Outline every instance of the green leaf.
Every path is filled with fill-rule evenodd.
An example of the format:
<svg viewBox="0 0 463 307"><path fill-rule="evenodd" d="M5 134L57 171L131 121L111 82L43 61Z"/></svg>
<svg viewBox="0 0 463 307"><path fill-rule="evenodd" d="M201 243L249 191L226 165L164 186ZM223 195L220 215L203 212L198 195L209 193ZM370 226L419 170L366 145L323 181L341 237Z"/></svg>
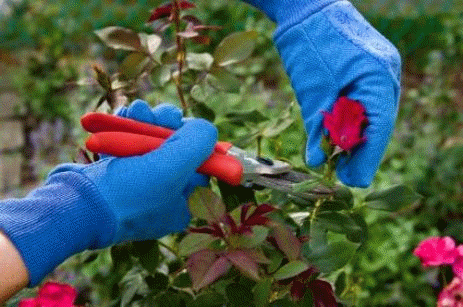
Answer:
<svg viewBox="0 0 463 307"><path fill-rule="evenodd" d="M133 242L134 251L134 255L138 257L142 265L148 272L153 273L159 265L160 261L160 254L159 245L156 240L152 240L148 241L141 241Z"/></svg>
<svg viewBox="0 0 463 307"><path fill-rule="evenodd" d="M240 236L239 241L239 246L245 248L252 248L258 246L264 242L269 232L269 228L262 226L254 226L252 229L252 234L244 234Z"/></svg>
<svg viewBox="0 0 463 307"><path fill-rule="evenodd" d="M262 134L265 138L271 138L275 137L279 135L285 130L291 126L295 121L295 119L291 117L287 116L285 117L281 117L279 118L269 126L265 128Z"/></svg>
<svg viewBox="0 0 463 307"><path fill-rule="evenodd" d="M124 307L129 305L133 298L136 294L143 295L147 295L149 292L148 286L145 281L144 277L140 271L140 269L134 266L123 278L119 283L121 287L122 291L121 298L121 307Z"/></svg>
<svg viewBox="0 0 463 307"><path fill-rule="evenodd" d="M265 278L258 282L253 289L254 297L254 303L256 307L264 307L268 306L271 292L272 281L273 280L269 278Z"/></svg>
<svg viewBox="0 0 463 307"><path fill-rule="evenodd" d="M308 254L304 255L309 262L315 266L322 272L327 274L337 270L345 266L350 260L358 248L358 244L353 243L348 241L342 241L338 242L333 242L328 244L324 246L320 246L316 249L312 249Z"/></svg>
<svg viewBox="0 0 463 307"><path fill-rule="evenodd" d="M226 306L235 307L252 306L253 299L253 295L250 288L238 283L232 283L226 287L226 293L228 301L230 305Z"/></svg>
<svg viewBox="0 0 463 307"><path fill-rule="evenodd" d="M140 38L137 33L133 32L132 30L121 27L115 26L110 26L93 32L109 47L116 49L120 49L130 51L141 51L141 42Z"/></svg>
<svg viewBox="0 0 463 307"><path fill-rule="evenodd" d="M196 84L191 88L190 93L191 96L195 101L200 102L205 102L215 91L215 89L211 87L206 81Z"/></svg>
<svg viewBox="0 0 463 307"><path fill-rule="evenodd" d="M270 250L266 249L268 257L270 259L271 263L268 265L267 269L269 273L272 273L276 271L280 266L283 261L284 257L284 256L280 251L273 249Z"/></svg>
<svg viewBox="0 0 463 307"><path fill-rule="evenodd" d="M120 80L130 80L135 78L139 76L143 71L146 66L149 62L149 58L143 53L135 52L128 55L121 64L119 68L120 74Z"/></svg>
<svg viewBox="0 0 463 307"><path fill-rule="evenodd" d="M198 295L191 305L188 305L188 307L220 307L225 306L226 300L226 298L221 294L214 291L207 291L209 292L202 293Z"/></svg>
<svg viewBox="0 0 463 307"><path fill-rule="evenodd" d="M188 256L203 249L207 249L211 243L217 239L212 236L208 234L200 233L189 233L183 238L179 244L179 256Z"/></svg>
<svg viewBox="0 0 463 307"><path fill-rule="evenodd" d="M186 62L189 69L191 69L201 71L206 71L210 69L213 63L214 59L211 54L207 53L194 53L190 52L186 54Z"/></svg>
<svg viewBox="0 0 463 307"><path fill-rule="evenodd" d="M181 294L179 294L183 292L178 292L174 290L171 289L167 290L167 291L156 296L154 304L150 304L151 306L162 307L176 307L184 305L182 304L183 298Z"/></svg>
<svg viewBox="0 0 463 307"><path fill-rule="evenodd" d="M230 212L239 206L248 203L252 203L256 204L256 198L255 200L254 190L251 188L247 188L241 185L237 186L232 186L222 181L219 181L218 184L222 198L226 206L227 211Z"/></svg>
<svg viewBox="0 0 463 307"><path fill-rule="evenodd" d="M217 67L213 66L210 73L211 78L208 79L211 85L217 89L233 93L239 93L241 86L243 86L243 82L239 79L232 73L228 71L222 67Z"/></svg>
<svg viewBox="0 0 463 307"><path fill-rule="evenodd" d="M414 203L415 202L420 199L420 196L407 186L403 185L398 185L382 191L370 193L365 199L367 206L373 209L395 212Z"/></svg>
<svg viewBox="0 0 463 307"><path fill-rule="evenodd" d="M346 287L346 274L345 272L341 272L338 276L335 283L335 293L339 298L344 291Z"/></svg>
<svg viewBox="0 0 463 307"><path fill-rule="evenodd" d="M174 286L180 288L188 288L192 286L192 282L189 274L187 273L180 273L174 278L173 283Z"/></svg>
<svg viewBox="0 0 463 307"><path fill-rule="evenodd" d="M97 81L104 90L108 92L109 91L111 91L111 79L109 75L102 69L99 67L95 65L93 68L97 75ZM102 102L101 103L99 102L100 103L96 106L98 107Z"/></svg>
<svg viewBox="0 0 463 307"><path fill-rule="evenodd" d="M145 282L146 282L150 290L151 295L167 289L169 285L169 277L159 272L155 272L154 274L146 276L145 278Z"/></svg>
<svg viewBox="0 0 463 307"><path fill-rule="evenodd" d="M364 246L366 243L368 239L368 226L364 218L361 214L357 213L351 213L350 216L361 229L361 231L357 233L353 233L349 234L346 235L347 239L355 243L360 243L361 245L360 247Z"/></svg>
<svg viewBox="0 0 463 307"><path fill-rule="evenodd" d="M125 243L123 244L115 245L111 247L110 253L112 261L114 267L127 267L131 266L132 263L131 258L131 254L133 246L131 243Z"/></svg>
<svg viewBox="0 0 463 307"><path fill-rule="evenodd" d="M215 114L214 110L208 107L205 103L201 102L197 102L192 104L192 111L194 116L199 118L203 118L211 122L214 122L215 118Z"/></svg>
<svg viewBox="0 0 463 307"><path fill-rule="evenodd" d="M246 122L247 123L251 123L256 124L269 120L269 119L260 112L256 110L250 110L252 111L236 112L232 112L225 115L226 118L232 123L239 126L244 126Z"/></svg>
<svg viewBox="0 0 463 307"><path fill-rule="evenodd" d="M339 212L320 212L316 217L317 222L323 227L328 230L338 233L357 235L363 230L351 217L346 214Z"/></svg>
<svg viewBox="0 0 463 307"><path fill-rule="evenodd" d="M303 261L299 260L293 260L283 266L274 273L273 276L276 280L281 280L289 278L296 276L310 268L309 267L309 265Z"/></svg>
<svg viewBox="0 0 463 307"><path fill-rule="evenodd" d="M289 299L288 297L284 297L286 298L279 299L272 302L269 306L272 307L297 307L297 304ZM310 307L310 306L311 305L307 306Z"/></svg>
<svg viewBox="0 0 463 307"><path fill-rule="evenodd" d="M215 50L213 57L217 66L225 66L239 62L244 60L250 56L253 52L255 48L256 44L255 42L258 35L256 31L250 30L252 31L236 32L231 34L224 38Z"/></svg>
<svg viewBox="0 0 463 307"><path fill-rule="evenodd" d="M211 189L203 187L197 187L189 199L189 208L192 215L197 218L203 219L211 223L217 222L222 219L226 212L225 210L225 206L218 195L215 194Z"/></svg>

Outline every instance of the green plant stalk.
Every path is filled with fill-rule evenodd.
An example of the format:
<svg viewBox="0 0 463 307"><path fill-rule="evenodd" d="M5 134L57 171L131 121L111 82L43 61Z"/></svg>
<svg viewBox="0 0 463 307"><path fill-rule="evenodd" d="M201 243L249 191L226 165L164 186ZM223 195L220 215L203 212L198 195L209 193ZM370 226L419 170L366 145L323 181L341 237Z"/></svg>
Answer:
<svg viewBox="0 0 463 307"><path fill-rule="evenodd" d="M175 27L175 33L177 49L178 76L174 76L174 80L176 85L177 92L181 103L184 114L184 116L188 116L188 105L185 99L182 87L182 71L185 64L185 48L184 41L182 37L177 34L180 32L180 8L178 0L173 0L173 19Z"/></svg>
<svg viewBox="0 0 463 307"><path fill-rule="evenodd" d="M312 224L315 220L318 213L323 203L324 198L318 198L316 202L313 210L310 215L310 223Z"/></svg>

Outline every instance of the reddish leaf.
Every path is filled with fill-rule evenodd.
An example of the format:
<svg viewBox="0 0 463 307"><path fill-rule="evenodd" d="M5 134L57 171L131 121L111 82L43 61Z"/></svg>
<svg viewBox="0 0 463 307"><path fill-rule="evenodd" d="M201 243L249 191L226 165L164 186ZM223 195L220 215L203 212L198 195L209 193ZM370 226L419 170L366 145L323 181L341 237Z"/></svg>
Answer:
<svg viewBox="0 0 463 307"><path fill-rule="evenodd" d="M267 224L269 220L267 217L261 216L251 216L245 221L245 225L249 226L260 225L265 225Z"/></svg>
<svg viewBox="0 0 463 307"><path fill-rule="evenodd" d="M198 35L200 36L193 37L192 40L197 43L205 45L209 45L211 42L211 41L210 37L203 35Z"/></svg>
<svg viewBox="0 0 463 307"><path fill-rule="evenodd" d="M244 224L249 226L256 225L265 225L268 223L269 219L263 216L265 214L273 211L277 209L271 206L266 204L261 204L263 205L258 206L249 217L245 220Z"/></svg>
<svg viewBox="0 0 463 307"><path fill-rule="evenodd" d="M334 296L332 287L328 282L320 280L315 280L310 283L309 287L312 292L314 304L314 307L337 307L338 305Z"/></svg>
<svg viewBox="0 0 463 307"><path fill-rule="evenodd" d="M154 9L148 21L149 22L151 22L161 18L164 18L170 16L172 9L172 4L168 4L155 8L157 9Z"/></svg>
<svg viewBox="0 0 463 307"><path fill-rule="evenodd" d="M221 276L227 273L231 267L232 266L228 259L226 257L222 256L223 257L220 257L212 264L203 277L200 283L198 284L193 283L193 287L196 291L207 286L213 282Z"/></svg>
<svg viewBox="0 0 463 307"><path fill-rule="evenodd" d="M193 3L188 1L181 1L179 4L180 9L184 10L185 9L195 8L197 6Z"/></svg>
<svg viewBox="0 0 463 307"><path fill-rule="evenodd" d="M294 299L292 300L298 301L302 299L305 293L306 289L305 285L300 281L298 280L294 280L292 283L290 291L291 297Z"/></svg>
<svg viewBox="0 0 463 307"><path fill-rule="evenodd" d="M270 264L271 262L271 260L270 259L266 257L261 248L253 248L251 249L244 249L243 251L247 256L253 260L258 263L266 264Z"/></svg>
<svg viewBox="0 0 463 307"><path fill-rule="evenodd" d="M196 17L192 15L185 15L181 17L181 19L187 21L189 23L190 23L194 25L200 25L202 24L201 20L200 20Z"/></svg>
<svg viewBox="0 0 463 307"><path fill-rule="evenodd" d="M230 228L232 234L235 234L239 233L239 230L235 221L230 215L231 214L226 214L225 217L225 222Z"/></svg>
<svg viewBox="0 0 463 307"><path fill-rule="evenodd" d="M195 25L194 27L193 25L193 30L198 31L210 30L217 31L222 29L222 27L221 26L207 25Z"/></svg>
<svg viewBox="0 0 463 307"><path fill-rule="evenodd" d="M201 283L208 271L212 265L216 260L216 253L213 251L208 249L206 250L202 250L191 255L186 262L186 266L194 287L197 285L201 284Z"/></svg>
<svg viewBox="0 0 463 307"><path fill-rule="evenodd" d="M284 225L272 222L269 226L273 229L273 234L280 250L287 256L289 260L295 260L300 258L301 248L301 244L297 237Z"/></svg>
<svg viewBox="0 0 463 307"><path fill-rule="evenodd" d="M218 225L214 223L213 225L205 227L198 227L200 228L190 227L189 230L190 232L195 233L199 233L210 234L217 237L225 237L225 235L221 227Z"/></svg>
<svg viewBox="0 0 463 307"><path fill-rule="evenodd" d="M247 253L242 250L235 250L233 251L228 251L225 255L233 264L237 268L244 274L252 279L256 281L260 280L258 270L258 266L257 262L247 255Z"/></svg>
<svg viewBox="0 0 463 307"><path fill-rule="evenodd" d="M209 226L207 227L203 227L195 228L193 227L189 228L189 231L193 233L197 233L212 234L214 233L214 229L213 229Z"/></svg>
<svg viewBox="0 0 463 307"><path fill-rule="evenodd" d="M172 3L171 3L164 5L160 6L153 10L153 11L148 21L149 22L150 22L163 18L168 17L171 15L173 6L172 7ZM180 9L185 9L194 8L195 4L188 1L182 1L178 4Z"/></svg>

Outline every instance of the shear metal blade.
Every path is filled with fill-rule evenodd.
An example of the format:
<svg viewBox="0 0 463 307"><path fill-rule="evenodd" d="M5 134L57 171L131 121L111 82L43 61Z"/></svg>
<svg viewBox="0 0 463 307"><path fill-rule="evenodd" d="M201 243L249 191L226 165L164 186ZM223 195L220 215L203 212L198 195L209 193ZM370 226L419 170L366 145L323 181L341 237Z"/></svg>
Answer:
<svg viewBox="0 0 463 307"><path fill-rule="evenodd" d="M322 195L328 195L332 194L336 191L332 188L327 187L320 184L320 185L314 188L309 191L299 192L301 191L296 191L295 186L298 183L311 179L315 179L315 177L309 174L304 173L295 171L291 171L276 175L261 175L253 179L253 183L256 185L265 187L281 191L287 193L288 195L297 199L306 200L313 200L317 199Z"/></svg>

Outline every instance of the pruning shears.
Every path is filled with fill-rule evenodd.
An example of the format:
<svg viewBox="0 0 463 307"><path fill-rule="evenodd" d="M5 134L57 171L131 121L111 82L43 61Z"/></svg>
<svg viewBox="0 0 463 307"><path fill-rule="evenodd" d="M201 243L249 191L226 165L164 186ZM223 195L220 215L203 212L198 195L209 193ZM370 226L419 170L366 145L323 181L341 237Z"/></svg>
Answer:
<svg viewBox="0 0 463 307"><path fill-rule="evenodd" d="M216 142L213 153L198 169L199 173L215 177L219 180L234 186L242 185L246 187L260 186L282 191L302 200L312 200L321 196L320 194L330 195L335 191L331 188L321 186L309 192L295 192L294 184L310 179L311 175L293 170L291 165L286 162L259 157L239 148L228 142ZM144 154L160 147L165 140L172 135L175 131L167 128L137 121L132 119L101 113L92 112L84 115L81 119L81 124L86 131L92 133L86 141L86 148L94 153L105 154L120 157L124 157Z"/></svg>

